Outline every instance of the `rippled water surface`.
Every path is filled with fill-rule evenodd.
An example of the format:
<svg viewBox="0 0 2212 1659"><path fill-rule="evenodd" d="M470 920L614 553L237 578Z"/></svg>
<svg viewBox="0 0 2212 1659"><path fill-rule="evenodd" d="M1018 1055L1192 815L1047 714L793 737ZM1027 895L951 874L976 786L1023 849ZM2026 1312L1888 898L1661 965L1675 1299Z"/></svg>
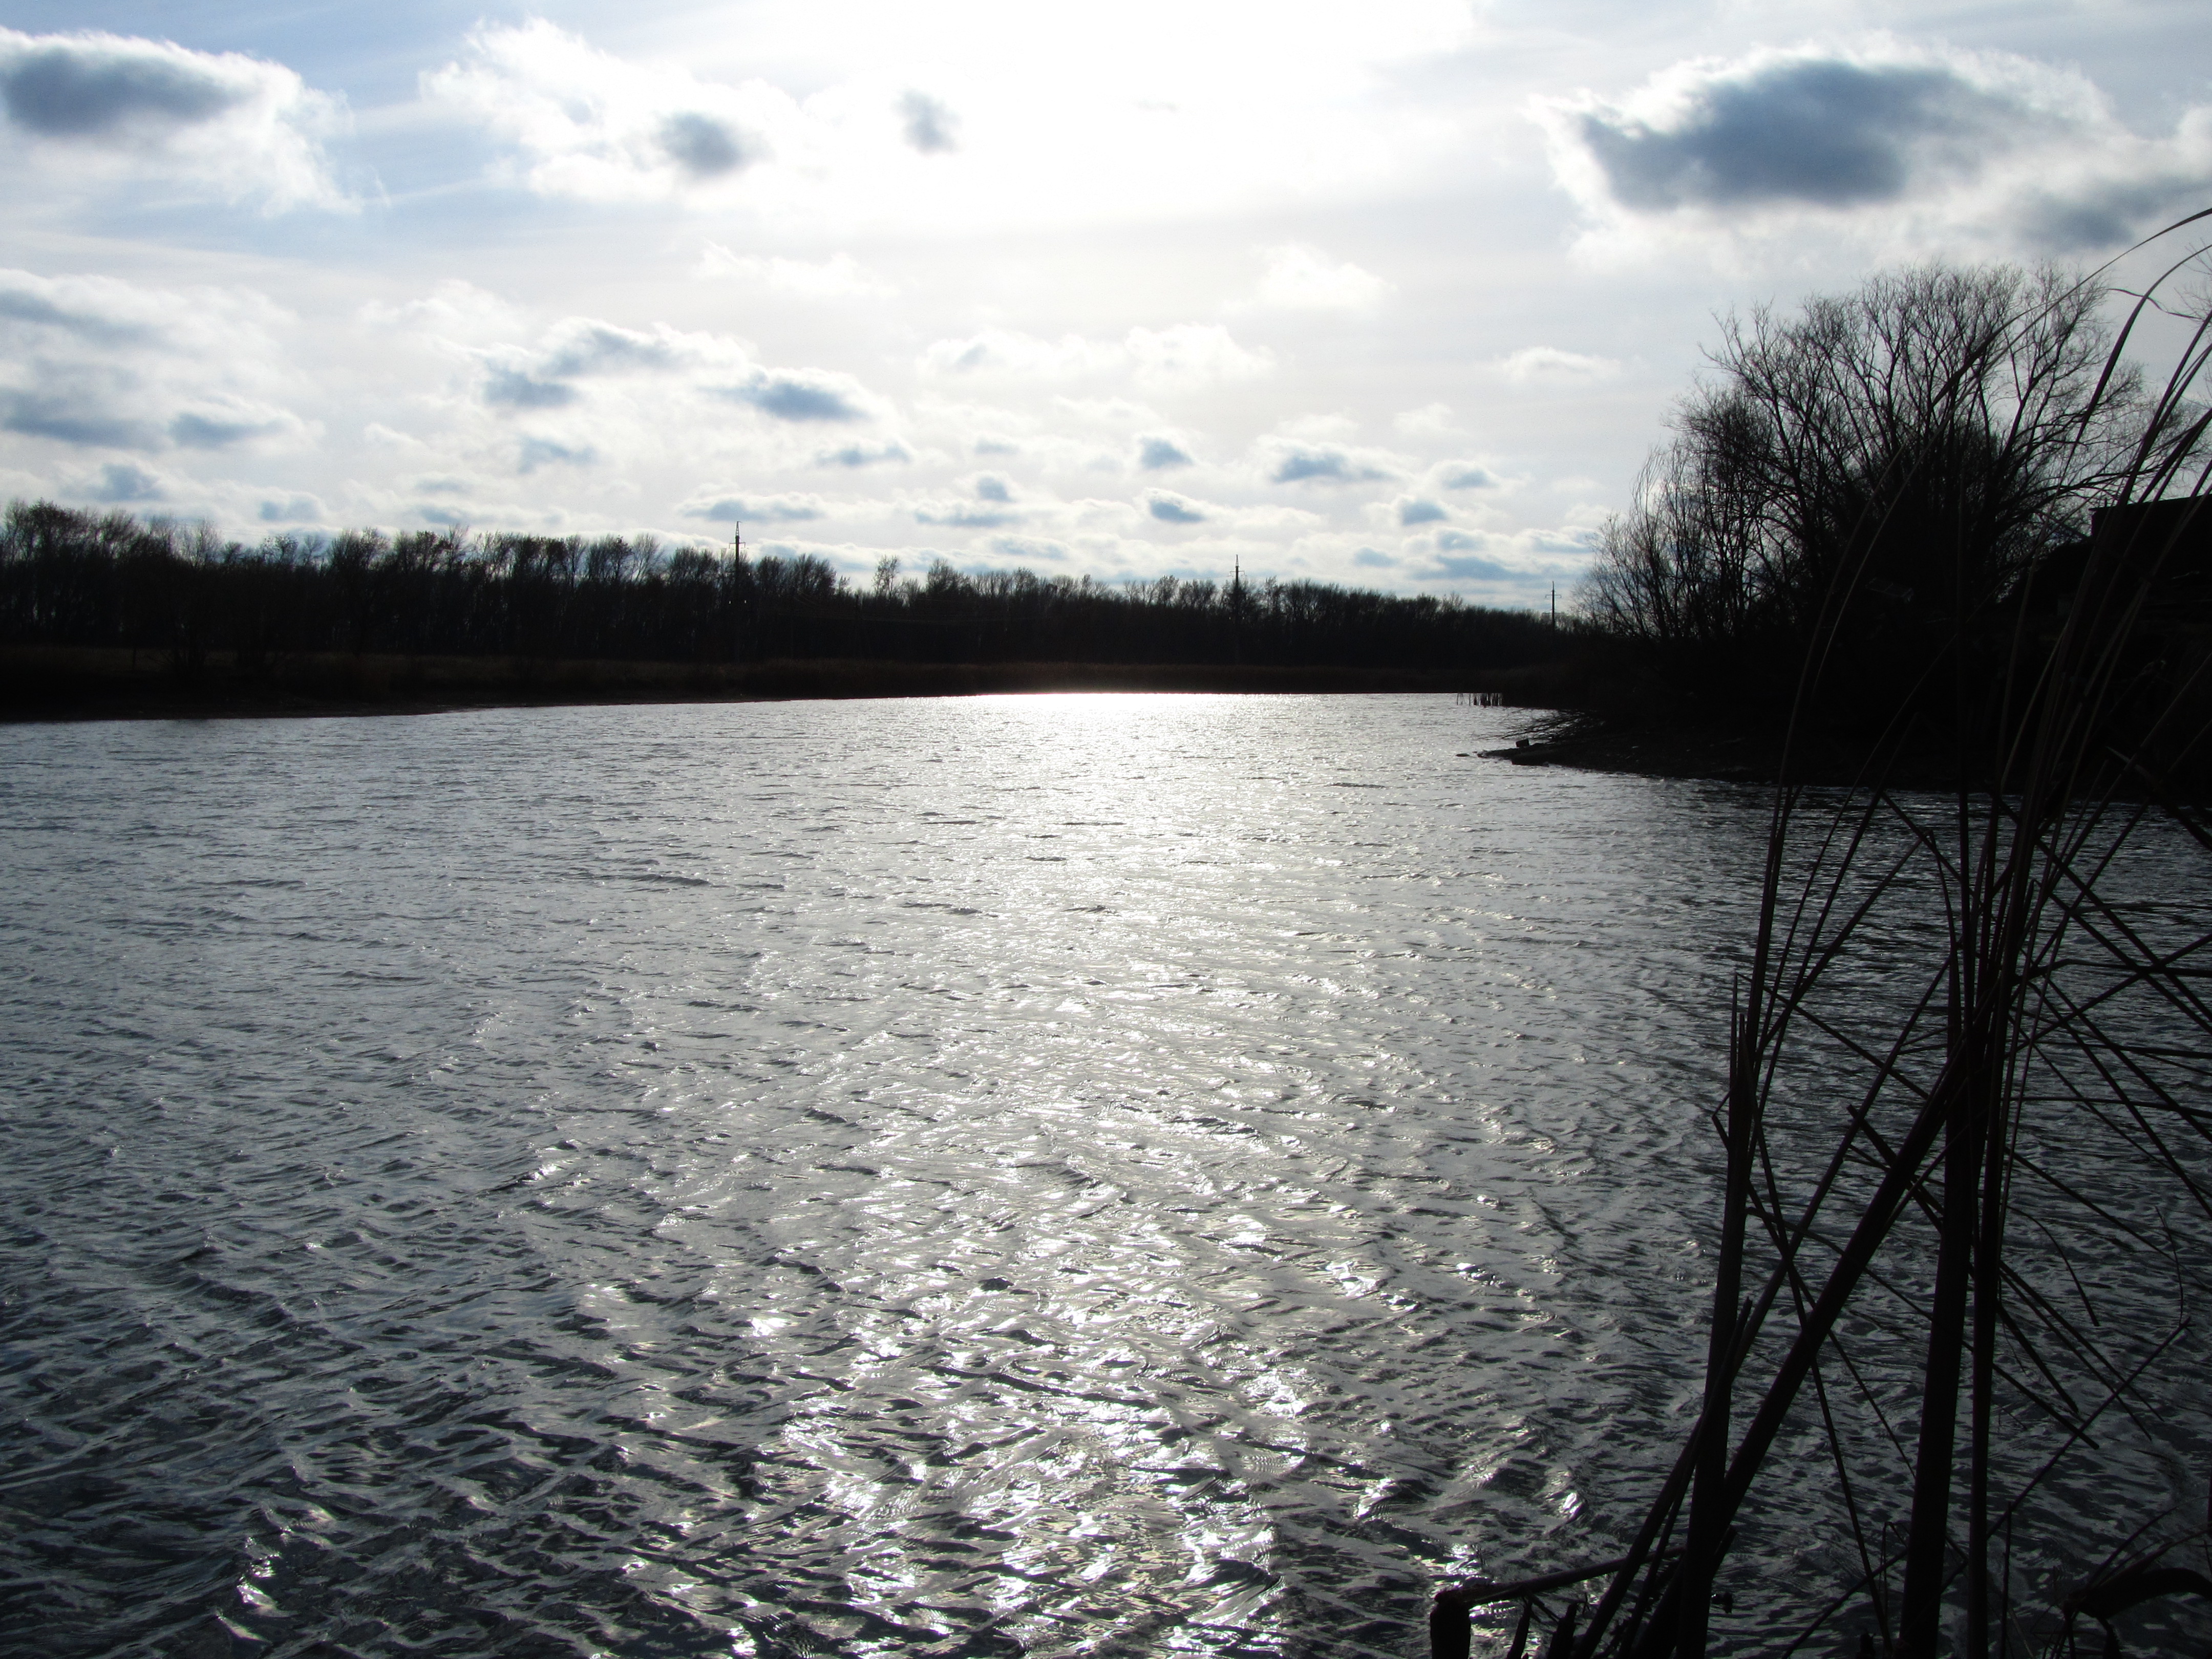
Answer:
<svg viewBox="0 0 2212 1659"><path fill-rule="evenodd" d="M1553 1567L1646 1495L1701 1352L1696 1241L1711 1185L1711 1056L1763 824L1756 793L1481 763L1520 717L1443 698L1073 697L484 713L371 720L25 726L0 731L0 809L12 891L1 920L0 1389L0 1628L39 1654L1412 1654L1432 1576Z"/></svg>

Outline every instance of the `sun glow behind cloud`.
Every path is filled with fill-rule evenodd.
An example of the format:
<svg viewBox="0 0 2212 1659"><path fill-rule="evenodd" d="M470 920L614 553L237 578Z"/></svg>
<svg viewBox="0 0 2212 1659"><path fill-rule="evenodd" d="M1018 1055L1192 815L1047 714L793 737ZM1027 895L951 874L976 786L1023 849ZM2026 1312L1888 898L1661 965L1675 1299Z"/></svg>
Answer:
<svg viewBox="0 0 2212 1659"><path fill-rule="evenodd" d="M1415 153L1448 149L1458 124L1382 95L1377 73L1395 63L1462 45L1473 28L1463 7L1426 0L1390 0L1353 16L1338 6L1164 5L1140 0L1126 7L859 7L840 14L850 33L824 85L798 95L744 67L818 35L818 24L775 6L748 20L744 53L725 63L690 42L667 56L622 58L549 21L479 26L461 56L422 77L425 99L513 146L495 172L543 194L586 201L671 200L705 211L739 207L785 230L901 227L966 235L1018 225L1100 223L1353 193L1393 174Z"/></svg>

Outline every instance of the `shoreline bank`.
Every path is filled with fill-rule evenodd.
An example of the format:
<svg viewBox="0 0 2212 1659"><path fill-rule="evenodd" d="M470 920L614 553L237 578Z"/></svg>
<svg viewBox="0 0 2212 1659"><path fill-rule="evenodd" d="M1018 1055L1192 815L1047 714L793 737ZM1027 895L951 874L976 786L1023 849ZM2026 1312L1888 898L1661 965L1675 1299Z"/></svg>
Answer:
<svg viewBox="0 0 2212 1659"><path fill-rule="evenodd" d="M939 663L843 659L776 659L744 665L304 653L240 661L237 653L211 653L196 665L179 665L168 653L100 647L15 647L0 648L0 721L12 724L86 720L404 715L485 708L1097 692L1331 694L1531 690L1541 670L1446 672L1408 669L1099 663Z"/></svg>

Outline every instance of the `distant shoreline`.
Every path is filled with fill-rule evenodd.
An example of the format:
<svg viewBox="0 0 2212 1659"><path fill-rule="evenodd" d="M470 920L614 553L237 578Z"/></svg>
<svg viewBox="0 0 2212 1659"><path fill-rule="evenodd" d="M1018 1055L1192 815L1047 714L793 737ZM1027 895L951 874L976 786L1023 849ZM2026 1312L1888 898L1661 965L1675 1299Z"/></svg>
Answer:
<svg viewBox="0 0 2212 1659"><path fill-rule="evenodd" d="M1512 702L1541 708L1548 676L1538 669L1449 672L1358 667L1094 663L934 663L884 660L793 659L731 664L295 653L242 665L233 652L211 653L187 669L162 651L20 645L0 648L0 722L27 722L420 714L483 708L951 696L1067 692L1306 694L1502 692Z"/></svg>

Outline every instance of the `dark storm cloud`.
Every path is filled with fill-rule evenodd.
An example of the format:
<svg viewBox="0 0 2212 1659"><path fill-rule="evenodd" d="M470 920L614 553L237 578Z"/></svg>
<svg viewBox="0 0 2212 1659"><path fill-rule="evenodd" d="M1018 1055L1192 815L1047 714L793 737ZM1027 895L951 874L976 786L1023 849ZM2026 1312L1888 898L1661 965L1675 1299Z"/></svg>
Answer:
<svg viewBox="0 0 2212 1659"><path fill-rule="evenodd" d="M924 155L948 153L957 148L957 119L945 104L916 90L903 94L899 106L906 142Z"/></svg>
<svg viewBox="0 0 2212 1659"><path fill-rule="evenodd" d="M1207 514L1176 497L1162 495L1151 497L1148 502L1148 511L1154 519L1170 524L1193 524L1204 521Z"/></svg>
<svg viewBox="0 0 2212 1659"><path fill-rule="evenodd" d="M1716 78L1694 92L1685 112L1669 126L1657 127L1609 111L1585 111L1575 119L1574 132L1601 168L1613 197L1627 207L1656 212L1692 204L1729 207L1790 201L1838 207L1892 200L1905 193L1916 167L1933 143L1971 138L2021 112L1946 69L1912 64L1863 64L1840 59L1796 59Z"/></svg>
<svg viewBox="0 0 2212 1659"><path fill-rule="evenodd" d="M188 126L215 118L245 98L246 92L216 76L149 52L88 41L52 44L21 53L0 70L0 99L14 125L45 137L99 137L132 125Z"/></svg>
<svg viewBox="0 0 2212 1659"><path fill-rule="evenodd" d="M866 412L848 393L819 377L801 373L765 371L742 386L718 388L717 394L755 408L776 419L793 422L844 422L866 418Z"/></svg>
<svg viewBox="0 0 2212 1659"><path fill-rule="evenodd" d="M665 151L683 170L695 179L705 179L721 176L740 169L754 158L744 138L726 125L702 113L685 112L670 117L662 125L659 137Z"/></svg>
<svg viewBox="0 0 2212 1659"><path fill-rule="evenodd" d="M1285 450L1269 477L1276 483L1315 480L1338 482L1362 482L1381 480L1392 476L1388 472L1357 460L1340 448L1297 446Z"/></svg>
<svg viewBox="0 0 2212 1659"><path fill-rule="evenodd" d="M1194 464L1192 456L1174 441L1162 436L1152 436L1141 440L1139 453L1139 465L1142 470L1155 471Z"/></svg>

